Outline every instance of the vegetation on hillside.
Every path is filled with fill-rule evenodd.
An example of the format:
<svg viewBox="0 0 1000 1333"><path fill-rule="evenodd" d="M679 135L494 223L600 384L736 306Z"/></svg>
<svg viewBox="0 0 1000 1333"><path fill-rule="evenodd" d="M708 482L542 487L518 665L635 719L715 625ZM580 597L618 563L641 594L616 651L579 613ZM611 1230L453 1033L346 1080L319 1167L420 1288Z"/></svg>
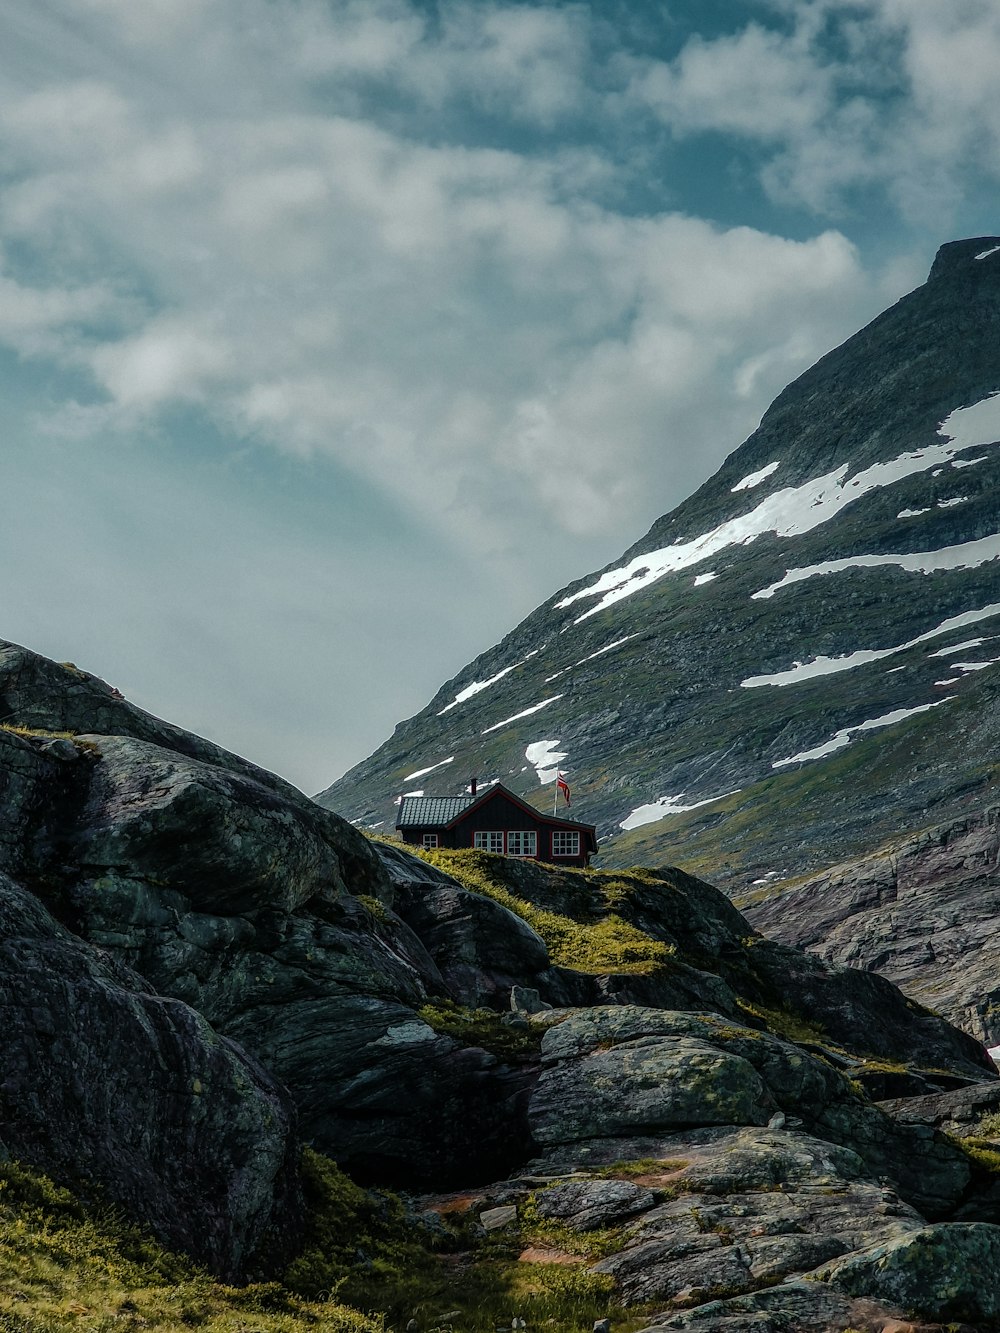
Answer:
<svg viewBox="0 0 1000 1333"><path fill-rule="evenodd" d="M582 920L541 907L512 892L505 877L506 858L485 851L440 849L421 853L425 858L473 891L490 897L527 922L544 941L553 964L591 973L649 973L666 964L675 952L672 946L653 939L612 910L623 894L624 886L598 872L576 872L583 882L595 887L605 909L598 915L581 901L580 913Z"/></svg>
<svg viewBox="0 0 1000 1333"><path fill-rule="evenodd" d="M518 1314L531 1328L544 1324L551 1333L570 1333L620 1309L614 1300L611 1279L590 1271L581 1255L565 1256L570 1262L520 1262L519 1256L527 1246L551 1244L548 1225L527 1207L516 1223L487 1238L465 1199L441 1210L441 1221L422 1222L392 1193L361 1189L329 1159L306 1149L302 1165L308 1212L303 1248L279 1281L253 1282L240 1288L219 1283L188 1259L168 1251L109 1207L84 1203L43 1176L14 1162L0 1163L0 1329L5 1333L59 1333L110 1328L147 1333L249 1333L297 1333L306 1326L318 1333L392 1333L414 1319L427 1331L445 1322L464 1333L489 1333Z"/></svg>

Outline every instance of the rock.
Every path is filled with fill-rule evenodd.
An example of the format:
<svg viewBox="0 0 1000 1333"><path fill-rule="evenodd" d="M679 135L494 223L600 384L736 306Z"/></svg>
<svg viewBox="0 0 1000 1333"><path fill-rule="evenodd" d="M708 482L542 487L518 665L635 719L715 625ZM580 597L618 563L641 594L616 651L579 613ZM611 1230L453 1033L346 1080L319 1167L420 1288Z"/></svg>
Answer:
<svg viewBox="0 0 1000 1333"><path fill-rule="evenodd" d="M606 1179L573 1181L555 1185L538 1193L536 1197L536 1209L542 1217L562 1220L575 1230L584 1231L610 1226L654 1206L657 1196L649 1189L625 1180Z"/></svg>
<svg viewBox="0 0 1000 1333"><path fill-rule="evenodd" d="M553 1006L542 1000L538 991L527 987L512 986L510 996L510 1007L512 1011L530 1014L535 1014L553 1010Z"/></svg>
<svg viewBox="0 0 1000 1333"><path fill-rule="evenodd" d="M914 1311L924 1317L953 1320L994 1321L1000 1318L1000 1227L986 1224L949 1224L923 1228L823 1267L815 1276L849 1295L871 1296Z"/></svg>
<svg viewBox="0 0 1000 1333"><path fill-rule="evenodd" d="M480 1224L487 1232L503 1228L517 1221L517 1209L515 1205L504 1205L482 1211L479 1216Z"/></svg>
<svg viewBox="0 0 1000 1333"><path fill-rule="evenodd" d="M546 944L526 922L492 899L467 891L452 880L442 884L420 883L397 889L397 908L401 917L422 940L451 994L473 1008L488 1003L550 967Z"/></svg>
<svg viewBox="0 0 1000 1333"><path fill-rule="evenodd" d="M758 928L786 943L811 950L826 960L877 972L892 981L914 1000L934 1008L990 1046L1000 1043L1000 994L993 955L981 945L995 935L1000 918L1000 808L992 806L978 813L952 820L896 842L877 854L835 867L745 908L747 917Z"/></svg>
<svg viewBox="0 0 1000 1333"><path fill-rule="evenodd" d="M94 1180L122 1208L154 1230L167 1243L191 1253L222 1276L239 1278L267 1234L270 1262L289 1252L300 1221L293 1108L286 1093L244 1050L214 1032L201 1016L184 1004L150 994L143 979L82 943L53 920L36 898L0 874L0 1018L6 1042L0 1099L7 1152L62 1181Z"/></svg>

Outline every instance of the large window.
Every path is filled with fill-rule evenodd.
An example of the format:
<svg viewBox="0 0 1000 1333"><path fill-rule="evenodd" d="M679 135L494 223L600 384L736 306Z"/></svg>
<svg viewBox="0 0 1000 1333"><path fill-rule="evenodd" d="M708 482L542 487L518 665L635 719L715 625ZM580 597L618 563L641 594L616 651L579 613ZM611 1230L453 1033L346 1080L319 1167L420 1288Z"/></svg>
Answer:
<svg viewBox="0 0 1000 1333"><path fill-rule="evenodd" d="M509 831L507 835L507 853L513 857L535 857L537 853L537 836L534 830Z"/></svg>
<svg viewBox="0 0 1000 1333"><path fill-rule="evenodd" d="M473 847L499 854L504 854L504 831L485 830L487 831L475 831L473 839Z"/></svg>
<svg viewBox="0 0 1000 1333"><path fill-rule="evenodd" d="M424 849L433 849L439 847L439 835L435 833L424 833L422 837L422 845Z"/></svg>
<svg viewBox="0 0 1000 1333"><path fill-rule="evenodd" d="M552 857L578 857L580 853L580 837L579 832L561 831L552 831Z"/></svg>

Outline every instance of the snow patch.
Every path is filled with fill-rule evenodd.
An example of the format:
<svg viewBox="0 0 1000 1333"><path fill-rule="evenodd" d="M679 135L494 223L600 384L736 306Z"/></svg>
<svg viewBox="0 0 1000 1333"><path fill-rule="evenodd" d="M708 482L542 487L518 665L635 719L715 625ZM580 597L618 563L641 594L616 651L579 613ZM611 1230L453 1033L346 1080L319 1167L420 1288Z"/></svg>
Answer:
<svg viewBox="0 0 1000 1333"><path fill-rule="evenodd" d="M709 805L738 793L739 788L712 798L690 804L683 804L683 792L676 796L661 797L657 801L643 805L633 810L618 826L623 830L629 830L655 822L671 814L686 812Z"/></svg>
<svg viewBox="0 0 1000 1333"><path fill-rule="evenodd" d="M558 738L551 740L545 740L529 744L525 750L525 757L535 769L541 785L546 785L554 781L558 775L560 765L569 755L565 752L555 752L560 742Z"/></svg>
<svg viewBox="0 0 1000 1333"><path fill-rule="evenodd" d="M436 770L454 762L455 755L428 767L415 771L404 777L403 781L406 782L418 779Z"/></svg>
<svg viewBox="0 0 1000 1333"><path fill-rule="evenodd" d="M813 749L805 751L773 763L772 768L776 769L793 764L825 757L847 746L856 735L866 731L879 729L890 726L907 718L927 711L948 702L958 696L948 696L933 702L908 709L898 709L873 719L840 730L827 741Z"/></svg>
<svg viewBox="0 0 1000 1333"><path fill-rule="evenodd" d="M956 645L950 646L940 649L928 654L928 658L941 658L953 656L956 653L981 646L987 640L984 638L975 638L977 639L968 640Z"/></svg>
<svg viewBox="0 0 1000 1333"><path fill-rule="evenodd" d="M542 701L483 730L480 734L484 735L501 728L524 717L534 714L562 697L562 693Z"/></svg>
<svg viewBox="0 0 1000 1333"><path fill-rule="evenodd" d="M949 618L931 630L903 644L880 650L861 650L837 657L821 656L805 663L797 662L786 671L747 678L740 682L742 688L756 688L764 686L783 686L797 683L802 680L852 669L857 666L891 656L937 637L955 628L1000 615L1000 603L992 603L983 608Z"/></svg>
<svg viewBox="0 0 1000 1333"><path fill-rule="evenodd" d="M523 665L540 650L536 649L529 653L526 658L510 666L504 668L493 676L484 681L476 681L459 691L452 702L438 712L438 716L443 715L460 704L493 685L518 667Z"/></svg>
<svg viewBox="0 0 1000 1333"><path fill-rule="evenodd" d="M591 585L555 603L555 608L566 608L584 598L597 597L597 602L573 621L574 625L659 580L665 575L703 561L728 546L749 544L767 531L780 536L803 535L831 519L844 508L874 490L935 467L967 449L1000 443L1000 394L994 394L975 405L954 410L938 427L942 442L870 466L847 480L850 463L796 487L788 487L773 493L746 514L728 520L698 537L634 557L629 563L605 572Z"/></svg>
<svg viewBox="0 0 1000 1333"><path fill-rule="evenodd" d="M960 496L937 502L938 509L945 509L968 502L970 496Z"/></svg>
<svg viewBox="0 0 1000 1333"><path fill-rule="evenodd" d="M694 580L694 586L696 587L704 585L714 580L719 576L714 571L696 576Z"/></svg>
<svg viewBox="0 0 1000 1333"><path fill-rule="evenodd" d="M870 568L880 566L896 566L907 571L928 574L935 571L974 568L1000 557L1000 534L994 534L974 541L933 551L901 554L860 555L821 563L787 571L782 579L752 594L753 599L769 599L781 588L813 577L840 572L853 568ZM962 502L957 500L946 502L942 506Z"/></svg>
<svg viewBox="0 0 1000 1333"><path fill-rule="evenodd" d="M895 516L899 519L921 516L931 511L929 507L917 509L904 509Z"/></svg>
<svg viewBox="0 0 1000 1333"><path fill-rule="evenodd" d="M549 683L564 674L630 641L639 635L633 634L617 640L599 649L567 667L560 670L546 678L544 683Z"/></svg>
<svg viewBox="0 0 1000 1333"><path fill-rule="evenodd" d="M975 255L974 260L979 261L984 260L987 258L1000 251L1000 246L994 246Z"/></svg>
<svg viewBox="0 0 1000 1333"><path fill-rule="evenodd" d="M987 456L983 455L971 459L963 460L953 460L951 466L954 468L961 468L970 467L989 460Z"/></svg>
<svg viewBox="0 0 1000 1333"><path fill-rule="evenodd" d="M730 489L732 493L749 490L755 487L775 472L780 465L780 461L774 461L758 471L749 474Z"/></svg>
<svg viewBox="0 0 1000 1333"><path fill-rule="evenodd" d="M954 662L949 664L949 669L958 670L966 674L978 671L986 668L997 663L1000 659L1000 657L979 662Z"/></svg>
<svg viewBox="0 0 1000 1333"><path fill-rule="evenodd" d="M398 806L402 801L408 797L420 797L424 796L424 789L404 793L395 799L394 804Z"/></svg>

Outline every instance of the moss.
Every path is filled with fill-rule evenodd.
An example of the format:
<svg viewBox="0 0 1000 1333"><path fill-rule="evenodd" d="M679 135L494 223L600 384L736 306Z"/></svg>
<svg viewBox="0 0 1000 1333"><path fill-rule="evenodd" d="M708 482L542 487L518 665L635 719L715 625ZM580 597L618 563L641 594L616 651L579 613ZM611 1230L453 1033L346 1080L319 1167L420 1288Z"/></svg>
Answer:
<svg viewBox="0 0 1000 1333"><path fill-rule="evenodd" d="M65 739L71 741L80 753L90 755L99 755L99 750L95 743L79 737L78 733L66 730L51 730L27 727L20 724L6 723L0 723L0 729L29 740L46 740Z"/></svg>
<svg viewBox="0 0 1000 1333"><path fill-rule="evenodd" d="M996 1138L1000 1138L1000 1113L993 1112L984 1116L977 1123L974 1137L983 1140L992 1141Z"/></svg>
<svg viewBox="0 0 1000 1333"><path fill-rule="evenodd" d="M595 1177L623 1179L681 1171L690 1164L686 1159L665 1159L645 1158L634 1160L623 1160L593 1169L592 1173Z"/></svg>
<svg viewBox="0 0 1000 1333"><path fill-rule="evenodd" d="M653 939L612 911L595 920L583 921L540 907L513 893L503 882L505 858L481 851L440 849L423 853L425 859L455 877L468 889L492 898L529 924L542 938L554 964L590 973L651 973L665 965L676 953L675 947ZM610 884L613 898L627 890L620 878L605 881L603 875L599 883L602 890Z"/></svg>
<svg viewBox="0 0 1000 1333"><path fill-rule="evenodd" d="M794 1042L818 1044L828 1043L828 1038L820 1026L784 1007L770 1007L737 998L736 1003L742 1013L764 1024L769 1031Z"/></svg>
<svg viewBox="0 0 1000 1333"><path fill-rule="evenodd" d="M383 903L377 898L370 895L359 894L355 896L359 902L363 904L375 923L384 925L389 923L389 915Z"/></svg>
<svg viewBox="0 0 1000 1333"><path fill-rule="evenodd" d="M537 1199L545 1190L533 1192L518 1210L522 1241L535 1245L549 1246L563 1252L592 1260L598 1260L620 1251L623 1245L624 1230L620 1227L609 1227L580 1231L557 1219L544 1218L537 1210Z"/></svg>
<svg viewBox="0 0 1000 1333"><path fill-rule="evenodd" d="M288 1269L283 1280L288 1287L313 1297L328 1292L363 1310L382 1312L398 1328L413 1318L436 1322L443 1310L456 1310L453 1323L465 1333L493 1333L495 1323L509 1323L511 1313L518 1313L532 1328L546 1323L550 1333L569 1333L621 1309L613 1299L612 1279L590 1272L583 1263L567 1266L517 1262L526 1240L522 1230L482 1238L468 1215L440 1231L433 1245L421 1236L398 1199L386 1192L370 1193L355 1184L329 1160L308 1150L302 1161L310 1225L303 1253Z"/></svg>
<svg viewBox="0 0 1000 1333"><path fill-rule="evenodd" d="M545 1030L544 1023L530 1023L523 1027L503 1023L499 1014L491 1010L466 1008L446 999L436 999L421 1007L416 1015L436 1032L451 1037L467 1046L479 1047L509 1061L519 1061L537 1056Z"/></svg>

